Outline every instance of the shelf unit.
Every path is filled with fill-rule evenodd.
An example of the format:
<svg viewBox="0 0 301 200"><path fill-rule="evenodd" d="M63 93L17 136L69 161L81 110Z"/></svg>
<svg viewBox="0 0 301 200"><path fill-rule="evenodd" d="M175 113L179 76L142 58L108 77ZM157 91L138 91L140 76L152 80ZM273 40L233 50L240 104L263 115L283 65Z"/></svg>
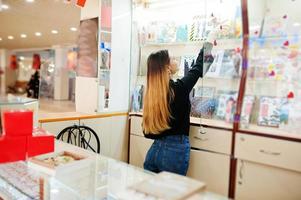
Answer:
<svg viewBox="0 0 301 200"><path fill-rule="evenodd" d="M296 188L301 185L301 160L298 156L296 157L300 170L295 171L290 168L291 161L283 162L281 168L274 164L273 160L282 160L279 156L268 155L266 160L271 161L269 166L265 163L258 160L249 161L238 152L247 147L245 143L241 143L237 146L240 136L244 136L253 144L257 142L263 141L258 148L263 149L274 148L273 143L283 143L279 150L280 154L284 154L286 150L281 147L293 145L301 147L301 134L293 133L286 129L263 126L257 125L257 119L253 118L247 126L243 126L240 122L243 106L244 97L250 95L255 97L253 108L258 114L259 106L259 96L286 97L285 88L289 81L285 79L278 80L274 77L260 78L253 77L249 74L249 70L252 66L250 62L254 53L264 48L273 51L279 48L285 51L292 49L298 49L298 58L301 54L299 48L301 40L296 40L296 37L289 34L284 37L254 37L252 32L254 23L254 18L265 18L268 12L278 12L280 21L287 19L283 15L288 15L290 19L299 20L292 16L299 13L292 10L301 2L292 1L285 5L279 1L274 3L269 0L240 0L242 21L243 37L239 38L224 40L217 40L218 45L215 49L231 49L239 47L241 51L242 59L242 67L240 76L236 78L230 78L220 77L210 78L205 76L203 80L199 80L196 86L215 87L218 89L233 90L238 92L233 123L228 123L222 120L210 119L202 119L191 117L190 121L192 125L197 127L201 125L209 129L229 131L232 139L231 144L229 170L229 185L228 196L231 198L245 199L250 192L256 187L256 181L242 186L240 177L241 163L245 163L250 170L246 176L251 177L257 174L264 174L268 168L272 172L268 175L269 181L275 181L276 179L271 178L273 174L278 173L284 176L279 180L279 184L271 184L270 190L278 190L280 185L288 185L290 180L292 180L292 189L290 194L279 192L280 196L286 195L287 199L295 197L300 193ZM145 61L150 53L164 48L168 50L170 54L175 57L187 54L197 54L203 42L197 42L153 43L147 43L138 47L140 58L138 64L139 74L136 81L137 85L146 85L146 71L139 70L147 67ZM250 152L250 156L265 154L270 152L255 152ZM264 191L262 195L271 198L272 194L268 191ZM259 20L261 25L259 35L261 34L264 24L262 20ZM142 113L132 113L131 116L142 116ZM297 177L293 178L285 178L285 174L291 177L293 173ZM258 5L264 5L261 10L257 10ZM248 135L256 138L254 140L249 139ZM264 10L270 6L271 11ZM207 151L209 149L204 149L200 152ZM295 156L297 152L291 152ZM201 159L201 156L193 156ZM277 195L272 198L278 199ZM294 93L296 96L301 94ZM256 198L256 193L253 197ZM298 36L300 36L301 30Z"/></svg>

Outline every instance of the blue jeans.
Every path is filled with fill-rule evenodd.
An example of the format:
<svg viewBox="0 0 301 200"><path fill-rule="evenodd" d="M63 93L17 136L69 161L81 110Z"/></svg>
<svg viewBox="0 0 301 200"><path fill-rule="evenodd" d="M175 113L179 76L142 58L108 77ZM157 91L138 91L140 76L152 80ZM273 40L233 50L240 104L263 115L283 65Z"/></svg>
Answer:
<svg viewBox="0 0 301 200"><path fill-rule="evenodd" d="M156 139L147 153L146 158L144 164L144 169L157 173L164 171L172 172L178 174L182 175L186 175L188 169L190 156L190 148L189 137L185 135L172 135L170 136L166 136L160 139Z"/></svg>

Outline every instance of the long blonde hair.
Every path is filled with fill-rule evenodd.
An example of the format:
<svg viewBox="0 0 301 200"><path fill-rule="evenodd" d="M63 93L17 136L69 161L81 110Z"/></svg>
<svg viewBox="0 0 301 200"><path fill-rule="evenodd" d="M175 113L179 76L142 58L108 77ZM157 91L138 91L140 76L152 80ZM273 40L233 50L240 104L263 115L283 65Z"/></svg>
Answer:
<svg viewBox="0 0 301 200"><path fill-rule="evenodd" d="M144 97L143 116L143 129L145 134L160 134L161 132L170 128L169 124L171 116L169 102L173 95L173 92L170 88L169 81L170 83L170 73L169 68L170 62L170 58L167 50L163 50L152 54L148 57L147 64L147 81L146 92Z"/></svg>

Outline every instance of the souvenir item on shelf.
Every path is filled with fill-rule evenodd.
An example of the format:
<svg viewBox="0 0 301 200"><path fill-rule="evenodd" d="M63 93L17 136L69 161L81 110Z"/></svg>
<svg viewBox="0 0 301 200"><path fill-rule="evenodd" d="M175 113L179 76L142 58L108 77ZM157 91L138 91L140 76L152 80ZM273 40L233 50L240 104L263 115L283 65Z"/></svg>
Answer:
<svg viewBox="0 0 301 200"><path fill-rule="evenodd" d="M191 116L196 117L208 118L208 119L212 118L217 106L217 101L214 97L215 92L215 88L213 87L205 87L201 86L203 87L196 87L194 91L194 96L191 100Z"/></svg>
<svg viewBox="0 0 301 200"><path fill-rule="evenodd" d="M258 125L265 126L278 127L280 123L281 101L282 103L283 99L275 97L260 97L260 105L258 121Z"/></svg>
<svg viewBox="0 0 301 200"><path fill-rule="evenodd" d="M237 77L239 76L242 62L240 61L242 60L241 56L239 52L233 49L227 49L225 50L221 50L213 51L212 54L214 58L214 62L213 62L205 76L206 77L215 77L230 78Z"/></svg>
<svg viewBox="0 0 301 200"><path fill-rule="evenodd" d="M162 22L164 23L159 23L157 39L158 44L159 43L171 43L176 41L176 32L177 30L175 22Z"/></svg>
<svg viewBox="0 0 301 200"><path fill-rule="evenodd" d="M179 25L178 27L177 25L176 34L176 42L187 42L188 38L188 26L186 25Z"/></svg>
<svg viewBox="0 0 301 200"><path fill-rule="evenodd" d="M110 64L111 66L110 60L111 62L111 50L108 43L102 42L101 43L101 57L100 68L103 69L109 69L111 68Z"/></svg>
<svg viewBox="0 0 301 200"><path fill-rule="evenodd" d="M290 103L289 99L284 98L281 103L280 114L280 124L288 124L289 116L291 107L291 103Z"/></svg>
<svg viewBox="0 0 301 200"><path fill-rule="evenodd" d="M213 98L215 93L216 88L214 87L208 87L203 86L199 87L196 87L195 89L195 93L194 97L200 97L209 98Z"/></svg>
<svg viewBox="0 0 301 200"><path fill-rule="evenodd" d="M222 67L224 52L224 50L218 50L214 52L212 52L214 59L214 60L206 74L205 77L219 77L220 72Z"/></svg>
<svg viewBox="0 0 301 200"><path fill-rule="evenodd" d="M199 117L204 118L211 119L216 110L218 102L215 98L197 97L193 97L191 101L191 116L195 117Z"/></svg>
<svg viewBox="0 0 301 200"><path fill-rule="evenodd" d="M241 55L233 49L233 50L227 49L229 50L224 50L222 65L219 76L222 77L227 77L231 78L234 77L238 77L240 72L241 64Z"/></svg>
<svg viewBox="0 0 301 200"><path fill-rule="evenodd" d="M158 22L152 22L148 24L145 29L146 31L146 40L145 38L146 43L152 43L157 41L157 32Z"/></svg>
<svg viewBox="0 0 301 200"><path fill-rule="evenodd" d="M193 21L189 29L189 41L200 41L204 39L205 37L204 33L205 35L206 22L206 18L203 16L194 16L193 19Z"/></svg>
<svg viewBox="0 0 301 200"><path fill-rule="evenodd" d="M230 92L224 91L220 91L218 97L218 104L216 112L216 117L219 119L224 120L229 123L233 121L233 119L236 107L237 92L229 91Z"/></svg>
<svg viewBox="0 0 301 200"><path fill-rule="evenodd" d="M283 16L272 16L266 15L264 18L263 30L262 35L264 37L286 36L287 35L287 31L288 21L287 19L282 17Z"/></svg>
<svg viewBox="0 0 301 200"><path fill-rule="evenodd" d="M143 108L143 99L144 91L144 87L143 85L139 85L135 87L132 97L132 111L135 112L140 112Z"/></svg>
<svg viewBox="0 0 301 200"><path fill-rule="evenodd" d="M105 100L104 108L108 108L109 100L110 84L110 70L101 70L99 76L99 85L103 87L104 89L104 102Z"/></svg>
<svg viewBox="0 0 301 200"><path fill-rule="evenodd" d="M281 122L280 126L278 127L282 130L288 131L288 132L296 134L300 134L300 130L301 126L300 127L301 115L301 107L300 100L299 100L293 99L295 100L289 100L285 102L281 110L280 118Z"/></svg>
<svg viewBox="0 0 301 200"><path fill-rule="evenodd" d="M240 122L242 126L246 127L248 126L250 122L250 118L254 103L255 99L255 97L253 96L245 96L243 101L243 105L241 115Z"/></svg>

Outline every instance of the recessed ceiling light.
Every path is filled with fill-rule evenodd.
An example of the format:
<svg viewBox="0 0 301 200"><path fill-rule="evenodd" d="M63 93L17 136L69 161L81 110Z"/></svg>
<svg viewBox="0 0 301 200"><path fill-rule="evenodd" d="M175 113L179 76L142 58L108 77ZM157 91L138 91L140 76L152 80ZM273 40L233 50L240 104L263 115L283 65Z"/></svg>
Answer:
<svg viewBox="0 0 301 200"><path fill-rule="evenodd" d="M9 9L9 6L5 4L3 4L2 3L1 8L5 10Z"/></svg>
<svg viewBox="0 0 301 200"><path fill-rule="evenodd" d="M296 22L295 22L293 25L293 26L297 26L295 27L300 26L300 23Z"/></svg>
<svg viewBox="0 0 301 200"><path fill-rule="evenodd" d="M39 37L42 35L41 32L36 32L35 35Z"/></svg>
<svg viewBox="0 0 301 200"><path fill-rule="evenodd" d="M56 30L52 30L51 33L54 34L58 34L58 31Z"/></svg>
<svg viewBox="0 0 301 200"><path fill-rule="evenodd" d="M27 35L25 34L21 34L20 37L23 38L27 38Z"/></svg>
<svg viewBox="0 0 301 200"><path fill-rule="evenodd" d="M9 41L10 40L13 40L15 38L12 36L8 36Z"/></svg>
<svg viewBox="0 0 301 200"><path fill-rule="evenodd" d="M32 3L36 0L26 0L26 2L31 3Z"/></svg>
<svg viewBox="0 0 301 200"><path fill-rule="evenodd" d="M73 27L71 27L70 30L74 32L77 31L77 28Z"/></svg>

